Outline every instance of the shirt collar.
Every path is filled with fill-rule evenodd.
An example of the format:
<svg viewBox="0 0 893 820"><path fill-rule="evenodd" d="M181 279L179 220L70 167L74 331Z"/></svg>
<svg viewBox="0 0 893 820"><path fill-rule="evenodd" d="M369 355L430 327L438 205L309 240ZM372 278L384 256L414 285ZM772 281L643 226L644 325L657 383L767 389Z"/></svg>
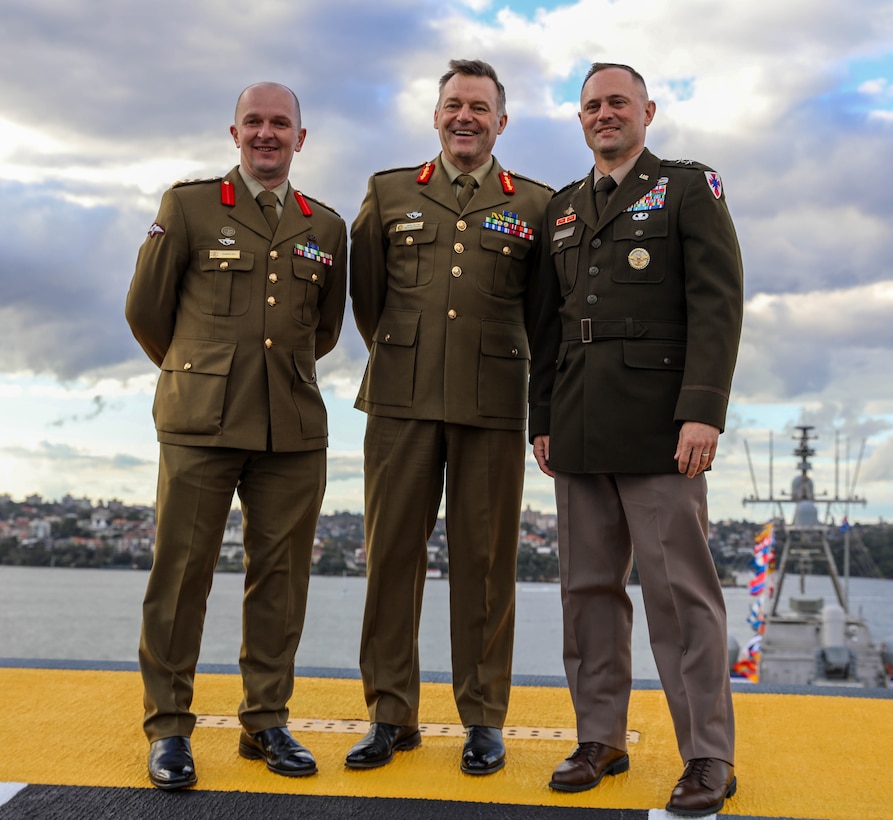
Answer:
<svg viewBox="0 0 893 820"><path fill-rule="evenodd" d="M609 175L613 178L619 188L624 179L633 168L644 151L644 146L641 151L621 165L611 171ZM609 174L602 174L596 165L594 177L594 184L597 184L600 179Z"/></svg>
<svg viewBox="0 0 893 820"><path fill-rule="evenodd" d="M256 199L257 195L266 189L261 182L252 176L239 165L239 173L242 179L254 199ZM270 190L276 195L280 207L284 206L285 201L288 191L289 179L285 179L281 184Z"/></svg>
<svg viewBox="0 0 893 820"><path fill-rule="evenodd" d="M491 156L487 162L470 172L468 172L475 180L480 187L493 168L495 158ZM458 168L453 164L441 153L440 157L441 163L451 182L455 184L458 177L466 172Z"/></svg>

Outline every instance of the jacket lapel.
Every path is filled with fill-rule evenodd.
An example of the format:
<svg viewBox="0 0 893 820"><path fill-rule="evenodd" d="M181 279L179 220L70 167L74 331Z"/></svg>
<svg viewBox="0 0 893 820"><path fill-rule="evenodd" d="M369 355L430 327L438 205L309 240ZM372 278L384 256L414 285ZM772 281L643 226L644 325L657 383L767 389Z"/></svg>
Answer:
<svg viewBox="0 0 893 820"><path fill-rule="evenodd" d="M598 229L615 218L648 192L657 184L660 162L658 158L645 149L634 166L611 197L604 211L598 219Z"/></svg>
<svg viewBox="0 0 893 820"><path fill-rule="evenodd" d="M304 216L299 207L295 198L293 187L289 184L282 214L274 237L276 244L287 241L294 237L307 232L312 228L311 217Z"/></svg>

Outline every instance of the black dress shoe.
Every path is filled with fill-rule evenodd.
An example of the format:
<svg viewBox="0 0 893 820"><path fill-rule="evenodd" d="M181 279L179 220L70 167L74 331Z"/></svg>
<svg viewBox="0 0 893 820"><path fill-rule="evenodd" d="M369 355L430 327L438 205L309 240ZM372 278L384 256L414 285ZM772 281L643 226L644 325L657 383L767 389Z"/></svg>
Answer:
<svg viewBox="0 0 893 820"><path fill-rule="evenodd" d="M470 726L467 730L467 734L462 753L461 770L467 774L480 775L490 774L503 768L505 764L505 749L501 729L483 726Z"/></svg>
<svg viewBox="0 0 893 820"><path fill-rule="evenodd" d="M373 722L363 739L353 746L348 753L345 762L346 767L359 769L380 767L391 761L394 751L414 749L422 743L418 726L401 726L387 723Z"/></svg>
<svg viewBox="0 0 893 820"><path fill-rule="evenodd" d="M194 785L198 781L191 750L190 738L182 736L173 736L154 741L150 745L148 764L149 779L156 787L163 790L176 790Z"/></svg>
<svg viewBox="0 0 893 820"><path fill-rule="evenodd" d="M595 742L585 742L578 745L572 754L555 769L549 784L550 788L561 791L574 792L584 791L596 787L605 775L616 775L629 770L629 758L626 752Z"/></svg>
<svg viewBox="0 0 893 820"><path fill-rule="evenodd" d="M669 800L665 809L672 814L688 817L703 817L715 814L721 810L726 799L732 797L735 793L737 785L733 767L721 759L690 759Z"/></svg>
<svg viewBox="0 0 893 820"><path fill-rule="evenodd" d="M251 735L242 730L239 743L239 754L246 759L263 759L270 771L285 776L307 776L317 772L317 765L312 753L293 738L286 727L275 727Z"/></svg>

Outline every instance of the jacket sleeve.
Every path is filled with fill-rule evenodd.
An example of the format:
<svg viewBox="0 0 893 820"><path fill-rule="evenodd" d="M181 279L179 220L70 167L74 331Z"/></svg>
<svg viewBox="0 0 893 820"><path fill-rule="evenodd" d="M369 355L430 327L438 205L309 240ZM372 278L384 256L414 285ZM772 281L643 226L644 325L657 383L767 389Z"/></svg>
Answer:
<svg viewBox="0 0 893 820"><path fill-rule="evenodd" d="M318 300L319 320L315 335L315 356L317 360L321 358L334 348L339 337L342 325L346 299L347 257L346 227L344 222L338 217L339 227L336 250L333 254L332 268Z"/></svg>
<svg viewBox="0 0 893 820"><path fill-rule="evenodd" d="M743 312L743 266L735 230L724 196L717 198L702 173L696 173L686 187L680 209L679 222L685 277L685 294L687 317L687 342L685 370L675 412L676 422L699 421L724 429L730 389L738 350Z"/></svg>
<svg viewBox="0 0 893 820"><path fill-rule="evenodd" d="M560 315L561 297L559 284L552 260L549 227L549 212L547 208L543 218L540 246L530 290L531 364L529 394L529 407L528 428L530 442L538 435L548 435L550 431L552 389L556 373L556 365L561 339L561 319Z"/></svg>
<svg viewBox="0 0 893 820"><path fill-rule="evenodd" d="M180 281L189 264L189 257L185 219L178 197L173 190L168 190L163 197L156 220L138 254L135 271L126 300L125 315L134 336L150 359L160 367L173 336L178 304L178 296Z"/></svg>
<svg viewBox="0 0 893 820"><path fill-rule="evenodd" d="M370 178L367 192L351 230L350 267L350 291L353 312L358 329L368 349L371 349L373 336L385 304L387 289L387 241L383 228L374 175Z"/></svg>

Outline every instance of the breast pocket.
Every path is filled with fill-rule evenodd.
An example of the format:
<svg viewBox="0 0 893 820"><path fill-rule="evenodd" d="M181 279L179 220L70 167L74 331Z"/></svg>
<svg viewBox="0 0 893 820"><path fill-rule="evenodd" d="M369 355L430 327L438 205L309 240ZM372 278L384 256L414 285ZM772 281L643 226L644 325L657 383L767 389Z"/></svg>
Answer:
<svg viewBox="0 0 893 820"><path fill-rule="evenodd" d="M647 211L624 212L612 222L614 248L616 255L616 261L612 271L612 279L617 282L628 283L657 283L663 281L666 275L666 259L669 216L666 208Z"/></svg>
<svg viewBox="0 0 893 820"><path fill-rule="evenodd" d="M292 270L293 274L291 286L290 303L290 311L293 318L302 324L313 325L318 319L318 300L320 292L325 283L328 266L323 263L295 256L293 260Z"/></svg>
<svg viewBox="0 0 893 820"><path fill-rule="evenodd" d="M201 309L204 313L217 316L237 316L245 314L248 310L250 298L250 274L254 267L254 253L239 250L239 258L219 258L220 251L204 250L199 249L199 267L202 273L203 281L200 292L200 301Z"/></svg>
<svg viewBox="0 0 893 820"><path fill-rule="evenodd" d="M554 228L552 233L550 251L554 267L560 283L562 296L567 296L574 288L580 262L580 258L584 228L581 223L573 223Z"/></svg>
<svg viewBox="0 0 893 820"><path fill-rule="evenodd" d="M483 292L504 298L516 298L524 293L527 285L528 267L525 261L530 251L532 240L484 229L481 234L481 247L486 253L485 258L489 260L477 273L478 286Z"/></svg>
<svg viewBox="0 0 893 820"><path fill-rule="evenodd" d="M434 276L436 239L438 224L425 222L422 227L411 230L397 230L401 226L396 225L389 230L388 238L389 240L388 267L390 274L396 278L398 286L413 287L428 284Z"/></svg>

